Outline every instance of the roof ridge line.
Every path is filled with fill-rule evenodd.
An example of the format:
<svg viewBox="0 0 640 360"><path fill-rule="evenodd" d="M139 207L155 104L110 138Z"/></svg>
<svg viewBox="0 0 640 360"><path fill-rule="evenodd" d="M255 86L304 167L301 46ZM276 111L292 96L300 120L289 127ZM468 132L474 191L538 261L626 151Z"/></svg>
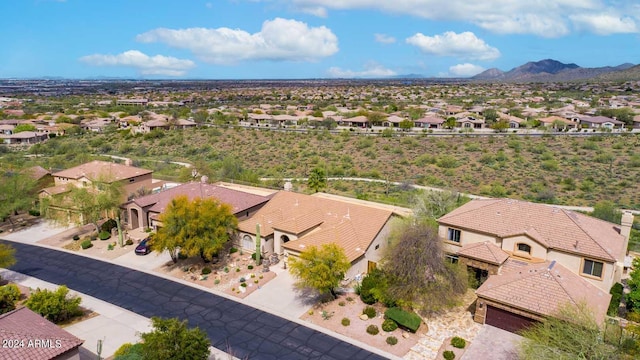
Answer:
<svg viewBox="0 0 640 360"><path fill-rule="evenodd" d="M571 213L579 214L572 211L562 208L560 208L560 209L564 215L568 217L580 230L582 232L590 239L601 249L607 254L615 261L618 259L614 256L608 251L586 231L567 213L569 212L573 212ZM580 214L580 215L587 216L587 215ZM600 220L602 219L597 219Z"/></svg>

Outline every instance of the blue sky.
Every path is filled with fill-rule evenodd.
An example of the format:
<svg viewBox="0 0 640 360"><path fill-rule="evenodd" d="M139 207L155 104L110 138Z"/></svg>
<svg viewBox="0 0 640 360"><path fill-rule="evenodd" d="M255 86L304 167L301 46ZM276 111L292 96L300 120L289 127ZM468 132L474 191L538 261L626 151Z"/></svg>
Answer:
<svg viewBox="0 0 640 360"><path fill-rule="evenodd" d="M587 67L640 63L640 0L269 0L0 0L2 44L0 51L0 78L56 76L70 78L118 77L133 78L268 79L357 77L382 77L406 74L419 74L431 77L466 77L494 67L505 71L528 62L550 58Z"/></svg>

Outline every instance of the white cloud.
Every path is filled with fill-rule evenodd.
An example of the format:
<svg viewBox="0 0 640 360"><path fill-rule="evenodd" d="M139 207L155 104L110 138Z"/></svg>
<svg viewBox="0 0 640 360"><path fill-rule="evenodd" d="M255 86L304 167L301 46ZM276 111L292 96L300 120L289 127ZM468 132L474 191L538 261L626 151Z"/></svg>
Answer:
<svg viewBox="0 0 640 360"><path fill-rule="evenodd" d="M152 30L137 36L137 40L145 43L156 42L161 42L176 48L187 49L204 61L216 64L232 64L242 61L252 60L297 61L315 61L335 54L338 50L338 40L331 30L323 26L317 27L309 27L306 23L294 20L275 18L277 19L264 21L260 32L252 34L240 29L220 28L215 29L205 28L170 29L160 28Z"/></svg>
<svg viewBox="0 0 640 360"><path fill-rule="evenodd" d="M464 32L459 34L449 31L439 35L431 36L427 36L421 33L418 33L406 39L407 43L415 46L422 50L423 52L440 56L449 56L468 59L487 60L494 60L501 56L499 49L490 46L481 39L477 38L472 32Z"/></svg>
<svg viewBox="0 0 640 360"><path fill-rule="evenodd" d="M327 70L327 76L334 78L380 78L393 76L398 74L395 71L388 69L383 66L375 62L371 62L364 65L364 70L360 71L355 71L341 68L337 67L332 67Z"/></svg>
<svg viewBox="0 0 640 360"><path fill-rule="evenodd" d="M469 63L465 63L463 64L459 64L449 67L449 73L454 76L459 77L470 77L478 74L486 70L483 67Z"/></svg>
<svg viewBox="0 0 640 360"><path fill-rule="evenodd" d="M205 7L209 9L213 8L213 4L211 2L207 2L206 4L205 2Z"/></svg>
<svg viewBox="0 0 640 360"><path fill-rule="evenodd" d="M570 17L577 29L592 32L601 35L608 35L618 33L633 33L638 32L638 27L634 19L627 17L622 17L611 14L581 14L570 16Z"/></svg>
<svg viewBox="0 0 640 360"><path fill-rule="evenodd" d="M396 42L396 38L393 37L385 34L381 34L377 33L375 34L374 35L375 41L380 43L387 44L395 43Z"/></svg>
<svg viewBox="0 0 640 360"><path fill-rule="evenodd" d="M501 0L480 1L460 0L348 0L283 0L293 4L293 8L302 9L313 8L324 17L329 9L343 10L354 9L372 9L387 13L404 14L432 20L455 21L462 21L471 23L493 32L507 34L533 34L545 37L556 37L565 35L570 32L569 24L572 16L593 13L605 13L609 11L619 11L619 13L630 14L634 5L632 1L590 0L558 0L536 1ZM601 34L601 27L592 27L586 29ZM628 24L623 27L627 29Z"/></svg>
<svg viewBox="0 0 640 360"><path fill-rule="evenodd" d="M95 54L81 57L79 61L96 66L126 66L136 68L142 75L154 75L181 76L185 75L187 70L195 67L195 63L191 60L181 59L161 55L149 56L137 50L131 50L115 55Z"/></svg>

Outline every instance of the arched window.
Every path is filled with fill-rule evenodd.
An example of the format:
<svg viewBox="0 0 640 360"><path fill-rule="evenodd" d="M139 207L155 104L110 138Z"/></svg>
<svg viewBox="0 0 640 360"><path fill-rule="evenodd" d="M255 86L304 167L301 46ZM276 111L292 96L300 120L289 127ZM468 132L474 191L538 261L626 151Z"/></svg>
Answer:
<svg viewBox="0 0 640 360"><path fill-rule="evenodd" d="M286 242L290 241L289 237L285 235L282 235L280 239L281 241L281 243L288 243Z"/></svg>
<svg viewBox="0 0 640 360"><path fill-rule="evenodd" d="M522 243L518 243L520 244L517 244L517 250L521 252L525 252L529 254L531 253L531 246L527 244Z"/></svg>

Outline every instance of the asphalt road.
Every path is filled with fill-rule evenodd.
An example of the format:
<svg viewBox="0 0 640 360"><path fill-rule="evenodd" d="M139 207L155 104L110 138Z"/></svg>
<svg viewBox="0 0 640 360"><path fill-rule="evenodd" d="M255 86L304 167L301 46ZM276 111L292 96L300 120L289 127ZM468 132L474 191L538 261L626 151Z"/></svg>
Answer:
<svg viewBox="0 0 640 360"><path fill-rule="evenodd" d="M113 304L149 318L155 316L171 318L175 317L188 320L190 326L197 326L207 333L214 347L232 354L241 359L350 359L385 359L383 357L315 330L277 316L207 292L159 277L102 261L37 246L0 240L16 249L16 263L11 270L57 284L65 284L70 288ZM130 339L133 343L139 339Z"/></svg>

